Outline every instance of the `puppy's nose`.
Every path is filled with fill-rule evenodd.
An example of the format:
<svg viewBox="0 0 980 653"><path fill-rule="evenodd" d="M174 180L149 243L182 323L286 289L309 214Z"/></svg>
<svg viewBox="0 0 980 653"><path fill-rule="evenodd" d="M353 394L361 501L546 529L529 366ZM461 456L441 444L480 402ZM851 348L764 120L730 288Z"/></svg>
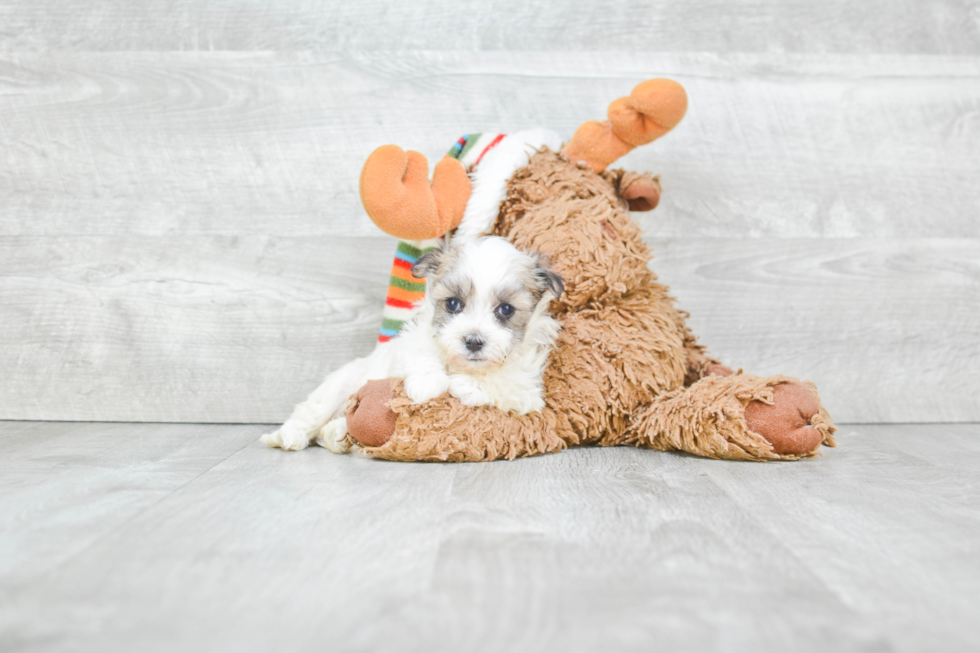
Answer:
<svg viewBox="0 0 980 653"><path fill-rule="evenodd" d="M467 349L471 352L475 353L481 350L485 342L481 336L475 334L471 334L464 337L463 340Z"/></svg>

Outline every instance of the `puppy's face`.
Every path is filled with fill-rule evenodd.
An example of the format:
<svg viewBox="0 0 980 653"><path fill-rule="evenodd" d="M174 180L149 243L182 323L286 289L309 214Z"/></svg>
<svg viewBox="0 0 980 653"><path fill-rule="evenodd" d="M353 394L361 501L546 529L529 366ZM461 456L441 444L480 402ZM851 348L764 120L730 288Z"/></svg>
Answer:
<svg viewBox="0 0 980 653"><path fill-rule="evenodd" d="M458 245L434 250L421 258L411 270L416 278L428 277L426 300L432 308L432 326L436 342L446 355L451 366L462 371L476 372L501 365L515 345L523 339L529 321L540 301L561 295L564 286L559 276L542 265L540 257L521 252L503 238L485 237Z"/></svg>

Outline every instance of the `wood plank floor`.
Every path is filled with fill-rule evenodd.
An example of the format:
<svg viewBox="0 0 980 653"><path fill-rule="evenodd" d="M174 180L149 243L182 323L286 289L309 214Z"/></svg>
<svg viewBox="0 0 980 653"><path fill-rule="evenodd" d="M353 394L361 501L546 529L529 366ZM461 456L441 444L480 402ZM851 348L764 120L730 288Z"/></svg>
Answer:
<svg viewBox="0 0 980 653"><path fill-rule="evenodd" d="M980 424L843 426L838 447L819 459L789 464L738 464L635 449L582 449L511 463L459 465L386 463L314 449L293 454L267 449L257 441L263 425L0 422L0 651L318 650L497 651L503 650L954 651L980 648L974 623L980 589L980 495Z"/></svg>

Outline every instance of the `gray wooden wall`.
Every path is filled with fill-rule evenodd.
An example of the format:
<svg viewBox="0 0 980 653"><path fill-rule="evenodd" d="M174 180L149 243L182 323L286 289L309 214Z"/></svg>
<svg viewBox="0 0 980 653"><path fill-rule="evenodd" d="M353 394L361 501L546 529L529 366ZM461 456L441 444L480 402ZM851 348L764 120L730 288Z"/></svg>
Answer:
<svg viewBox="0 0 980 653"><path fill-rule="evenodd" d="M855 422L980 421L980 2L976 0L725 0L535 3L524 1L385 2L131 0L0 1L0 419L250 422L279 421L331 368L373 347L394 242L371 225L358 203L359 166L374 147L390 141L437 158L461 133L548 126L568 136L581 121L603 117L606 104L646 78L669 75L687 86L691 102L688 117L673 134L623 159L624 167L662 173L666 197L656 212L638 215L658 256L654 268L672 286L703 339L726 363L759 373L787 373L816 381L837 420Z"/></svg>

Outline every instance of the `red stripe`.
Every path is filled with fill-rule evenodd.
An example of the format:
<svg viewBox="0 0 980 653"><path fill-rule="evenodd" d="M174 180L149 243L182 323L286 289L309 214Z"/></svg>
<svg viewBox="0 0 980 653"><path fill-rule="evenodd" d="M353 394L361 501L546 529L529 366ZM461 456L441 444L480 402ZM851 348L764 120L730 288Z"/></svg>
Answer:
<svg viewBox="0 0 980 653"><path fill-rule="evenodd" d="M379 343L383 343L388 341L392 339L393 336L391 336L379 335L378 341Z"/></svg>
<svg viewBox="0 0 980 653"><path fill-rule="evenodd" d="M476 161L473 165L475 166L479 164L483 157L505 137L505 134L500 134L485 148Z"/></svg>
<svg viewBox="0 0 980 653"><path fill-rule="evenodd" d="M409 262L399 258L394 258L394 266L405 268L410 270L413 266L413 264Z"/></svg>
<svg viewBox="0 0 980 653"><path fill-rule="evenodd" d="M409 301L401 300L394 298L390 297L385 300L387 305L399 308L413 308L414 303Z"/></svg>

